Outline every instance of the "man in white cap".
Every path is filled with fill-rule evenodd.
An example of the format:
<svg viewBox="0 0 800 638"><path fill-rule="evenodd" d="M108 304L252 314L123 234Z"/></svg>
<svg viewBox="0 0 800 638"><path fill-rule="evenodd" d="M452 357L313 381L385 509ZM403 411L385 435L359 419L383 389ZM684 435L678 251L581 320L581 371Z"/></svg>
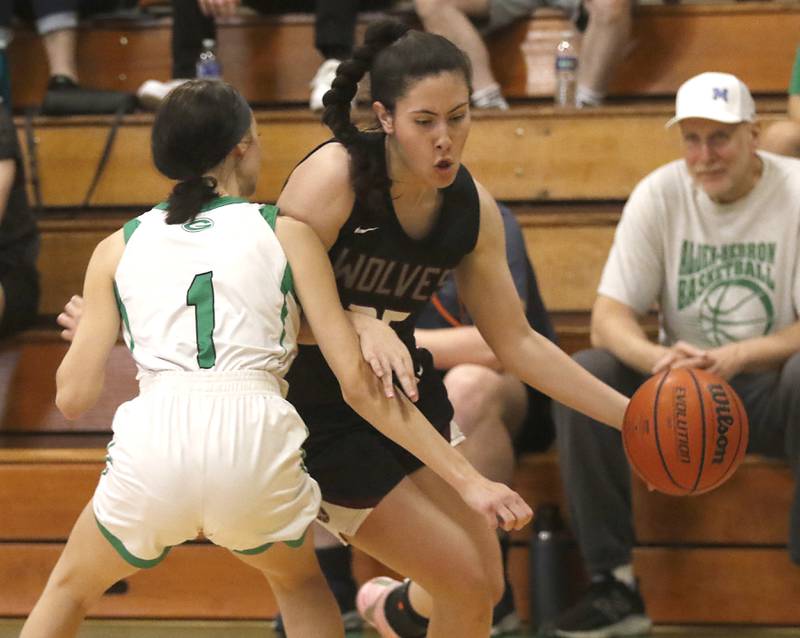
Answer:
<svg viewBox="0 0 800 638"><path fill-rule="evenodd" d="M757 151L758 130L753 100L747 87L732 74L704 73L685 82L678 91L675 116L666 124L680 129L684 157L655 170L637 185L625 206L601 280L591 319L592 349L576 353L576 360L607 383L630 396L649 375L670 368L689 366L705 368L727 378L743 400L750 422L750 451L788 458L794 464L800 459L800 278L800 160ZM583 598L555 620L554 633L559 636L599 638L642 634L651 627L632 567L632 551L635 539L631 513L631 477L619 433L593 423L586 417L557 404L554 412L562 473L570 505L572 526L593 582ZM795 495L791 516L790 556L800 564L800 497ZM658 305L661 339L651 342L638 320Z"/></svg>

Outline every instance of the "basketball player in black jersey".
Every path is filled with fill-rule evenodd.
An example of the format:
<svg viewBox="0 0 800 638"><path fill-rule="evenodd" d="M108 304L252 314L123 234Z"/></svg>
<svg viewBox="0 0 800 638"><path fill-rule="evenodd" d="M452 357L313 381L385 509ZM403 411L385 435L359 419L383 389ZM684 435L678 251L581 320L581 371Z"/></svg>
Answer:
<svg viewBox="0 0 800 638"><path fill-rule="evenodd" d="M450 270L454 270L463 302L506 371L564 403L618 429L628 400L587 373L548 340L529 328L506 264L502 222L495 201L459 162L469 129L470 66L464 54L446 39L383 21L368 28L365 44L340 66L331 91L326 94L324 119L336 138L313 151L292 173L278 201L282 212L311 224L329 251L341 299L359 333L367 360L390 383L391 367L404 369L402 360L410 361L417 379L418 407L447 440L459 442L445 389L428 353L415 348L413 333L415 318ZM412 636L484 638L489 635L492 607L504 588L496 534L441 479L346 408L333 376L315 346L303 346L290 375L290 398L309 427L306 464L322 488L324 504L321 520L338 535L414 581L399 587L383 587L387 580L368 583L359 595L359 608L384 637ZM358 82L369 70L373 107L379 127L362 133L350 121L350 107Z"/></svg>

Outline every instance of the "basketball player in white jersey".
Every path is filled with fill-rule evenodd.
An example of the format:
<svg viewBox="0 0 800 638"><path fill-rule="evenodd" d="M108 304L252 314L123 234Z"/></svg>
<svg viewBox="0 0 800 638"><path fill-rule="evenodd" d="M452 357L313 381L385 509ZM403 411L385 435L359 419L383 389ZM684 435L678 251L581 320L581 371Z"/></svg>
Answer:
<svg viewBox="0 0 800 638"><path fill-rule="evenodd" d="M102 392L105 364L122 322L125 339L137 364L141 394L116 410L107 464L93 498L79 518L42 595L22 630L21 638L74 636L87 610L112 583L161 561L170 548L201 534L263 572L272 586L290 636L313 638L344 635L339 612L316 563L308 529L320 510L320 490L303 466L301 446L308 432L292 406L285 401L285 374L296 352L300 304L349 405L386 435L418 457L458 491L468 505L480 513L488 526L515 530L528 522L533 512L515 492L478 474L432 427L404 396L389 399L361 355L358 339L340 304L328 258L312 229L292 219L276 219L278 209L249 203L241 197L253 194L260 167L260 147L252 113L243 98L227 83L198 80L184 84L167 97L153 125L152 146L156 166L168 177L179 180L168 201L133 220L98 245L87 268L82 322L57 374L57 406L71 419L91 407Z"/></svg>

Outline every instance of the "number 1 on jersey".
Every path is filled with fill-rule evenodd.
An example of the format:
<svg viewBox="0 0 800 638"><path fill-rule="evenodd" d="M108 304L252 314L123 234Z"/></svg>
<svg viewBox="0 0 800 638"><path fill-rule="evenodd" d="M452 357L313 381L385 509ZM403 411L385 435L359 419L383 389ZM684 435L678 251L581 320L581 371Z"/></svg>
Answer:
<svg viewBox="0 0 800 638"><path fill-rule="evenodd" d="M200 369L206 369L211 368L215 365L216 357L213 335L215 325L213 279L213 271L195 275L195 276L187 292L187 306L193 306L195 310L196 339L198 352L197 359Z"/></svg>

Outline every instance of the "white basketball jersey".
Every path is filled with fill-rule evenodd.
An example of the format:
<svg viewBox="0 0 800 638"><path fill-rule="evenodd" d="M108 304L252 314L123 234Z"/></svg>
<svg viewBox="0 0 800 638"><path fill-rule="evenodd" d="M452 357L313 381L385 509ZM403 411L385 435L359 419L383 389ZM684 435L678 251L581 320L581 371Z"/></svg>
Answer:
<svg viewBox="0 0 800 638"><path fill-rule="evenodd" d="M162 204L126 224L124 232L126 246L115 275L115 285L125 338L139 369L139 374L171 370L268 370L282 379L296 353L296 338L299 325L299 311L293 295L291 272L284 253L274 233L277 208L248 203L240 198L224 197L209 202L193 221L178 225L166 224L166 205Z"/></svg>

